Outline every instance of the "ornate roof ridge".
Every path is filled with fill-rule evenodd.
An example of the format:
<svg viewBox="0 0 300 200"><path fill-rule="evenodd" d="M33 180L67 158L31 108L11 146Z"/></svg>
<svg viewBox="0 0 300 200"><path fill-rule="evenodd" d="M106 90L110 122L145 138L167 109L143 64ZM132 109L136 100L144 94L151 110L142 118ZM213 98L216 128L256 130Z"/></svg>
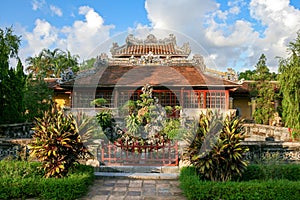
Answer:
<svg viewBox="0 0 300 200"><path fill-rule="evenodd" d="M141 45L150 44L154 45L155 44L159 45L170 44L170 43L176 45L176 38L173 33L168 35L170 36L163 39L157 39L154 34L149 34L144 40L142 39L135 38L133 34L129 34L126 39L126 44L129 45Z"/></svg>
<svg viewBox="0 0 300 200"><path fill-rule="evenodd" d="M156 55L167 56L165 55L174 56L186 57L190 54L191 50L189 43L184 43L182 47L177 46L175 34L169 34L169 36L162 39L158 39L153 35L155 34L150 34L144 39L140 39L136 38L133 34L129 34L126 38L125 43L124 45L120 46L116 42L112 44L110 51L114 58L114 56L120 57L121 56L130 57L131 55L136 56L140 56L148 54L150 51L155 55Z"/></svg>

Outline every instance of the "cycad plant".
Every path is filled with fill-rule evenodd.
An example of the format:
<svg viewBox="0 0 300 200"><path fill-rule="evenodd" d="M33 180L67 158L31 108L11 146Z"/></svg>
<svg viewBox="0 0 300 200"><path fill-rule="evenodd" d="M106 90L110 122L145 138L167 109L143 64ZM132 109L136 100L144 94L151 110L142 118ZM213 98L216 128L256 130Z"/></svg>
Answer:
<svg viewBox="0 0 300 200"><path fill-rule="evenodd" d="M66 176L69 170L78 159L87 157L89 154L87 148L84 146L80 136L75 118L70 114L66 115L63 111L59 109L54 105L50 111L45 112L43 118L37 118L35 124L33 137L33 141L29 144L30 150L30 155L35 157L43 163L42 167L45 171L45 177L54 177L58 178Z"/></svg>
<svg viewBox="0 0 300 200"><path fill-rule="evenodd" d="M73 115L76 121L78 128L79 133L81 137L82 142L87 143L92 139L94 139L94 138L99 131L98 132L97 124L94 117L89 116L83 112L79 112Z"/></svg>
<svg viewBox="0 0 300 200"><path fill-rule="evenodd" d="M185 136L185 140L190 144L185 150L185 154L196 168L201 176L212 181L228 181L234 176L242 174L242 171L246 168L247 164L245 160L245 155L248 150L247 146L242 146L241 142L244 138L244 130L242 124L243 120L233 116L226 116L224 120L223 120L221 115L217 112L208 111L207 114L201 114L199 121L193 131Z"/></svg>

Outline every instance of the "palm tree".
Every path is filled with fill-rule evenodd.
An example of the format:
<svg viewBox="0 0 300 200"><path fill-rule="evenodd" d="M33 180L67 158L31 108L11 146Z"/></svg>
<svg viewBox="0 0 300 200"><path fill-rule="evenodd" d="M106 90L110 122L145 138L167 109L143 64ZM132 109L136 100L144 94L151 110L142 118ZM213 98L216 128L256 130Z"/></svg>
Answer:
<svg viewBox="0 0 300 200"><path fill-rule="evenodd" d="M44 49L36 56L27 58L26 61L29 65L26 70L30 73L32 73L35 77L40 76L44 78L51 78L55 77L56 78L60 77L61 73L70 68L74 71L72 72L77 72L79 68L78 66L78 62L79 56L77 55L71 55L71 54L68 50L65 52L57 48L52 51L49 49Z"/></svg>

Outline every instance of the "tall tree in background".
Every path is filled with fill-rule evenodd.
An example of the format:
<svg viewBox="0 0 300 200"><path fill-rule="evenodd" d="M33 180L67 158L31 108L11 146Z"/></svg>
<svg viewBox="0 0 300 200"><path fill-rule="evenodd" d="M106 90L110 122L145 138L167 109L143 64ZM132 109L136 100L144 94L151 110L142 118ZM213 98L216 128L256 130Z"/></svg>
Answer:
<svg viewBox="0 0 300 200"><path fill-rule="evenodd" d="M26 110L24 114L25 120L30 122L34 121L37 116L39 118L43 116L44 111L49 110L51 107L53 92L53 90L48 88L48 84L45 82L43 78L37 77L32 77L32 74L31 74L27 76L26 82L26 86L24 94L24 102Z"/></svg>
<svg viewBox="0 0 300 200"><path fill-rule="evenodd" d="M259 77L258 73L263 73L263 70L264 70L266 69L260 69L261 71L259 72L257 72L257 69L253 69L255 70L247 70L243 72L240 72L239 75L238 79L241 80L241 79L248 80L253 80L257 79L258 75ZM277 80L277 74L274 72L269 72L269 70L267 67L267 71L265 71L265 76L270 80L275 80L273 81ZM264 55L263 53L262 55Z"/></svg>
<svg viewBox="0 0 300 200"><path fill-rule="evenodd" d="M21 63L19 62L17 69L10 69L9 62L10 58L14 58L18 59L18 53L20 42L20 36L14 35L11 27L4 30L0 29L0 123L4 123L14 121L18 116L18 110L22 105L22 98L20 102L13 102L16 105L12 105L12 101L11 97L18 98L19 92L22 92L24 85L22 87L21 82L17 82L23 78L23 71L20 69ZM21 86L21 88L17 87Z"/></svg>
<svg viewBox="0 0 300 200"><path fill-rule="evenodd" d="M16 123L28 121L31 122L43 112L50 107L48 102L51 101L51 96L52 92L42 78L32 78L32 74L26 75L24 73L23 66L18 56L18 51L20 43L20 37L13 34L12 28L6 28L5 31L0 28L0 124L12 123ZM18 63L16 67L12 67L8 64L11 57L17 59Z"/></svg>
<svg viewBox="0 0 300 200"><path fill-rule="evenodd" d="M269 69L266 65L266 60L267 60L264 54L262 54L259 59L257 64L256 65L255 73L252 76L255 81L255 85L254 88L256 91L256 100L255 102L256 108L253 114L253 117L256 123L263 124L269 124L269 121L273 116L275 112L275 108L274 104L275 98L275 94L274 87L270 81L272 77L270 75Z"/></svg>
<svg viewBox="0 0 300 200"><path fill-rule="evenodd" d="M288 47L289 57L285 59L282 58L279 63L279 75L280 89L283 96L282 106L283 108L283 119L287 127L293 128L293 132L294 136L300 136L300 32L298 32L295 41L291 42Z"/></svg>
<svg viewBox="0 0 300 200"><path fill-rule="evenodd" d="M255 73L255 70L247 70L243 72L241 72L239 73L238 78L240 81L241 79L248 80L253 80L253 77Z"/></svg>
<svg viewBox="0 0 300 200"><path fill-rule="evenodd" d="M3 111L4 116L2 120L1 121L5 123L15 123L24 122L25 118L24 117L25 106L24 101L24 96L26 81L26 76L23 71L23 66L20 60L21 59L18 59L18 63L16 68L11 68L9 69L7 77L4 78L3 83L3 87L5 96L4 101L5 99L5 104L2 111Z"/></svg>
<svg viewBox="0 0 300 200"><path fill-rule="evenodd" d="M96 58L90 58L90 59L83 61L80 65L80 70L85 70L90 69L94 67L94 64L96 60Z"/></svg>
<svg viewBox="0 0 300 200"><path fill-rule="evenodd" d="M26 61L29 65L26 70L27 72L32 73L35 77L52 78L59 78L61 74L62 73L66 70L71 69L74 73L78 71L79 70L78 63L79 56L75 55L70 55L72 54L68 51L63 51L59 49L55 49L52 51L48 49L44 49L36 56L27 58Z"/></svg>

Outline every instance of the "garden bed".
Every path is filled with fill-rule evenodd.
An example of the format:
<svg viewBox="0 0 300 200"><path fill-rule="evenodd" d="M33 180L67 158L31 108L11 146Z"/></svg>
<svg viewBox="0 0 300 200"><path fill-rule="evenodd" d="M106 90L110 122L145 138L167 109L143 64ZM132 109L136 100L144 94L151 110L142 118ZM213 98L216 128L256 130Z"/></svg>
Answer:
<svg viewBox="0 0 300 200"><path fill-rule="evenodd" d="M82 165L77 165L74 169L70 171L67 177L63 178L43 178L43 171L39 170L40 163L36 162L14 161L0 161L0 169L2 169L0 176L0 199L25 199L29 198L48 199L65 199L67 200L76 199L84 195L88 191L88 187L92 184L94 177L94 171L93 167Z"/></svg>
<svg viewBox="0 0 300 200"><path fill-rule="evenodd" d="M281 164L283 165L252 165L248 166L242 177L234 181L222 182L215 182L204 180L197 174L195 168L191 167L182 168L180 176L180 185L186 197L193 200L200 199L239 199L268 199L273 200L278 199L300 199L300 165L290 164L292 165Z"/></svg>

